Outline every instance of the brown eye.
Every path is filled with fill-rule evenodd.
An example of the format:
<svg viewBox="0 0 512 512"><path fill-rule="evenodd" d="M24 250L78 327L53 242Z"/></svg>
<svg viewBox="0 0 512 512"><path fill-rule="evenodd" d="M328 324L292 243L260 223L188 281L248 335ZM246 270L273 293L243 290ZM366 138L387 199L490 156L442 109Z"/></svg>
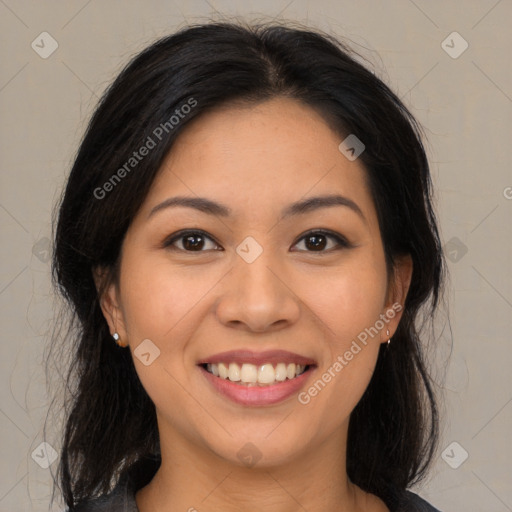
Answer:
<svg viewBox="0 0 512 512"><path fill-rule="evenodd" d="M173 235L164 242L164 247L174 250L179 250L189 252L203 252L207 250L216 250L219 246L215 243L213 239L201 231L183 231ZM208 241L212 243L213 246L208 247Z"/></svg>
<svg viewBox="0 0 512 512"><path fill-rule="evenodd" d="M294 245L294 247L303 241L307 252L330 252L330 250L335 250L341 248L348 248L352 246L345 238L337 234L321 230L319 231L313 231L302 236L298 243ZM329 240L333 240L336 242L326 249L329 244Z"/></svg>
<svg viewBox="0 0 512 512"><path fill-rule="evenodd" d="M205 241L203 236L199 234L199 235L192 234L190 235L186 235L182 237L183 247L187 250L201 250L204 246Z"/></svg>
<svg viewBox="0 0 512 512"><path fill-rule="evenodd" d="M315 250L322 250L326 247L327 243L327 237L321 234L319 235L314 234L312 235L308 235L305 239L305 244L308 249Z"/></svg>

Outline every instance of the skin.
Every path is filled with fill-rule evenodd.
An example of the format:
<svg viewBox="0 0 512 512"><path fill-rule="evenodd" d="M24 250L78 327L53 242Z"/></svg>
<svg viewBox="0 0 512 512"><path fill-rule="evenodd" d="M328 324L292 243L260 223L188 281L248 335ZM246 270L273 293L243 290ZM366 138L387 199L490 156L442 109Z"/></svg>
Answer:
<svg viewBox="0 0 512 512"><path fill-rule="evenodd" d="M123 242L118 282L111 284L102 298L102 308L112 333L117 332L132 352L147 338L160 349L160 355L147 367L134 355L134 364L143 385L156 407L163 463L151 482L135 494L139 512L175 510L283 512L341 510L348 512L389 510L377 496L366 493L348 480L345 467L348 422L374 371L379 348L397 329L400 312L305 406L295 396L270 406L251 407L235 404L216 392L195 365L201 359L223 351L241 348L257 351L283 349L316 359L318 364L303 390L310 386L341 355L347 351L358 334L373 325L394 303L404 304L412 271L411 258L400 258L392 276L387 273L377 217L360 161L349 161L338 149L341 140L314 110L291 99L276 98L253 106L230 106L201 116L188 123L173 147ZM358 204L363 216L345 206L330 206L280 220L280 210L299 199L338 193ZM233 214L226 218L185 207L163 208L150 216L153 207L176 195L206 197L232 208ZM200 249L185 251L183 237L167 248L163 241L184 228L204 230L209 235ZM304 234L323 227L344 237L352 244L347 249L328 236L325 248L316 249ZM234 251L247 236L252 236L264 250L250 265ZM261 459L252 467L244 466L236 454L248 441L257 447Z"/></svg>

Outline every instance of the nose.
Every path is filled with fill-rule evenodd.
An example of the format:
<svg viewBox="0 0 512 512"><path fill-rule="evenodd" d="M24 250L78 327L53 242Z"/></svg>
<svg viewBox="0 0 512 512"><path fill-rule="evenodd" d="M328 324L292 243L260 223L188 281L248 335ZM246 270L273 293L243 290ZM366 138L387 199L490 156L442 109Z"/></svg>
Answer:
<svg viewBox="0 0 512 512"><path fill-rule="evenodd" d="M234 267L223 280L220 297L217 303L216 313L219 320L226 326L256 332L262 332L278 330L289 326L298 320L300 313L300 301L293 289L293 282L290 282L289 273L285 272L284 265L277 264L275 259L268 258L265 251L253 263L248 263L237 257Z"/></svg>

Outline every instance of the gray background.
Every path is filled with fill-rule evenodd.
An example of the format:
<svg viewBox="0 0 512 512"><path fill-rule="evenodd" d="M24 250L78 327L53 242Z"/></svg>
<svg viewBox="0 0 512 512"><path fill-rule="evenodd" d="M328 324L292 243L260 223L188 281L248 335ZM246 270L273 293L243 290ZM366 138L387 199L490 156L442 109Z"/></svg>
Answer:
<svg viewBox="0 0 512 512"><path fill-rule="evenodd" d="M48 511L51 477L57 462L44 469L52 450L42 448L44 423L49 403L42 363L55 303L49 280L48 243L51 236L51 212L88 119L101 93L128 59L152 41L190 22L236 15L252 19L265 16L295 20L352 40L352 45L373 63L375 72L395 90L424 126L437 194L437 206L451 277L448 295L453 342L452 348L447 327L435 353L439 387L445 394L441 447L430 479L415 490L443 511L511 512L512 408L511 364L512 298L510 221L512 210L511 135L512 121L511 0L479 0L460 2L407 0L352 2L341 0L244 1L238 0L149 1L28 1L0 0L1 71L0 76L1 148L1 180L0 215L2 263L0 274L0 312L2 319L0 405L0 512ZM59 43L56 52L44 59L30 46L34 40L40 53L50 48L50 41L37 36L46 31ZM49 423L45 439L58 451L55 427ZM456 30L464 40L448 35ZM465 39L469 46L461 55Z"/></svg>

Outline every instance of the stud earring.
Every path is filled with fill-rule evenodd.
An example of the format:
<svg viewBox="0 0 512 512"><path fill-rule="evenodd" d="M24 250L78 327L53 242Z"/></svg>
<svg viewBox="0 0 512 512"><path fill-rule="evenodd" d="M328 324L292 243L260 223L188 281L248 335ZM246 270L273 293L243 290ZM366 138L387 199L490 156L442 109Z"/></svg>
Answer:
<svg viewBox="0 0 512 512"><path fill-rule="evenodd" d="M386 331L386 335L389 337L390 336L390 332L388 328ZM390 344L390 338L388 338L387 344L388 348Z"/></svg>
<svg viewBox="0 0 512 512"><path fill-rule="evenodd" d="M119 347L124 347L127 345L122 344L119 334L116 331L112 336L114 340Z"/></svg>

